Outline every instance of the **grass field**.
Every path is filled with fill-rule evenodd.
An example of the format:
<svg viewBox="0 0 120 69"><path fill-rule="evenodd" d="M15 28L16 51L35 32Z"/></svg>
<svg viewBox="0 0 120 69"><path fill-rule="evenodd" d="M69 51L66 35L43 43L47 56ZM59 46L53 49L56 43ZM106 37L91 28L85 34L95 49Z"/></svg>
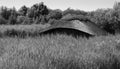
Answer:
<svg viewBox="0 0 120 69"><path fill-rule="evenodd" d="M58 34L56 35L48 35L36 37L32 38L34 37L25 38L25 39L14 37L15 38L8 37L4 37L0 39L0 69L120 69L120 35L112 36L113 35L105 36L101 36L88 39L84 38L80 38L80 37L76 39L71 36Z"/></svg>
<svg viewBox="0 0 120 69"><path fill-rule="evenodd" d="M38 36L41 30L45 29L45 28L50 26L50 24L42 25L40 24L36 25L38 24L34 24L32 25L0 25L0 37L18 37L22 38L31 36L32 37Z"/></svg>

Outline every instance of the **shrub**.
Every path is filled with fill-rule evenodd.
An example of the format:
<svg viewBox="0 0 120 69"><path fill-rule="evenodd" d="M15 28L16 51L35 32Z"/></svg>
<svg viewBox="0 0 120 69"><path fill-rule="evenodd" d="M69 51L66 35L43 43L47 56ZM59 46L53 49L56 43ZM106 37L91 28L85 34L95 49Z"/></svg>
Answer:
<svg viewBox="0 0 120 69"><path fill-rule="evenodd" d="M28 24L28 25L33 23L33 19L28 17L25 17L25 19L22 24Z"/></svg>
<svg viewBox="0 0 120 69"><path fill-rule="evenodd" d="M0 25L3 24L7 24L7 20L5 19L1 16L0 17Z"/></svg>
<svg viewBox="0 0 120 69"><path fill-rule="evenodd" d="M17 20L16 16L13 15L9 17L8 24L13 25L17 24Z"/></svg>
<svg viewBox="0 0 120 69"><path fill-rule="evenodd" d="M24 16L18 16L17 19L17 24L23 24L23 22L24 22L26 17Z"/></svg>
<svg viewBox="0 0 120 69"><path fill-rule="evenodd" d="M85 21L85 22L89 20L86 16L80 15L70 14L66 14L68 15L63 16L63 18L61 19L69 21L72 20L76 20L76 19L81 21Z"/></svg>
<svg viewBox="0 0 120 69"><path fill-rule="evenodd" d="M62 18L62 12L59 10L55 10L51 11L48 15L48 18L51 19L56 19L57 20Z"/></svg>

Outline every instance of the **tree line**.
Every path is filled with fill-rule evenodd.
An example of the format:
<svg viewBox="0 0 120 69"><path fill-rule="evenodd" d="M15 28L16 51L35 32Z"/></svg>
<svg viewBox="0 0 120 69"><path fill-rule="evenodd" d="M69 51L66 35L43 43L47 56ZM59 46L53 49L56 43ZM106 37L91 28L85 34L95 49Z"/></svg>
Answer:
<svg viewBox="0 0 120 69"><path fill-rule="evenodd" d="M54 21L61 20L61 21L63 20L78 19L84 21L90 21L96 24L101 28L105 30L110 33L114 33L113 34L116 32L118 33L120 30L120 7L119 3L115 3L115 6L114 4L113 8L102 9L98 9L94 11L88 12L80 10L76 10L69 8L63 11L59 9L53 10L49 8L45 5L43 4L45 3L41 2L39 3L32 5L34 6L28 7L24 5L25 6L23 6L18 10L17 11L14 7L12 8L3 7L3 5L0 9L0 25L9 25L24 24L22 25L31 24L45 24L50 23L50 24L54 22Z"/></svg>

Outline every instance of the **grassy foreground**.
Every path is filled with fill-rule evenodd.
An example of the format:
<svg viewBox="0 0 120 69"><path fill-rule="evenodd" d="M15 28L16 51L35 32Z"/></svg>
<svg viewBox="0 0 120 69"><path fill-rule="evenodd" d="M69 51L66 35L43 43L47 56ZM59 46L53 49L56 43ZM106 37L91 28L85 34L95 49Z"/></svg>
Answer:
<svg viewBox="0 0 120 69"><path fill-rule="evenodd" d="M120 35L112 36L106 36L108 37L103 36L91 38L89 40L84 38L80 38L76 39L71 36L63 35L47 35L45 36L37 37L33 38L29 38L23 39L15 37L16 38L1 38L0 41L0 69L120 69Z"/></svg>

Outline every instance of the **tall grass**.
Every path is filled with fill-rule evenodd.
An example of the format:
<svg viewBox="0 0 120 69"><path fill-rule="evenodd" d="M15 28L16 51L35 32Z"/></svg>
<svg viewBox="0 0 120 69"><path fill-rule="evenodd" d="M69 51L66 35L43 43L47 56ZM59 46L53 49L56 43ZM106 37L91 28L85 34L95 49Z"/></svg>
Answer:
<svg viewBox="0 0 120 69"><path fill-rule="evenodd" d="M50 26L50 24L43 25L39 24L38 25L34 24L32 25L1 25L0 28L0 37L18 37L22 38L29 37L35 37L39 35L40 35L40 31L44 29L45 29L45 28Z"/></svg>
<svg viewBox="0 0 120 69"><path fill-rule="evenodd" d="M103 36L91 38L89 40L85 38L78 38L76 39L71 36L63 35L59 35L48 35L32 38L32 37L24 39L18 38L8 38L10 37L0 39L0 69L120 69L120 35L112 36L106 36L108 37Z"/></svg>

